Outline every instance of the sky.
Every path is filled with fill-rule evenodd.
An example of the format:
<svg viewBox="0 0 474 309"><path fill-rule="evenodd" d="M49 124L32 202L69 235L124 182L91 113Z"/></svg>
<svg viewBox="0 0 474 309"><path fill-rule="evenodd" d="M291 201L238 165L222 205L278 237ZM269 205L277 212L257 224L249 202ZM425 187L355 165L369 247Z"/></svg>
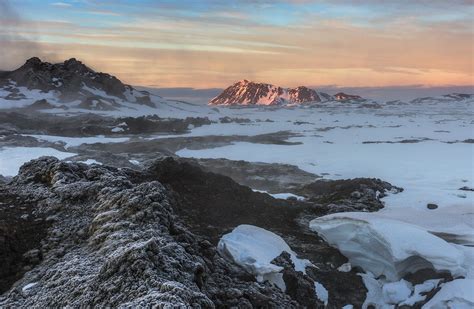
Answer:
<svg viewBox="0 0 474 309"><path fill-rule="evenodd" d="M38 56L45 61L60 62L73 56L96 70L111 73L128 84L155 87L222 88L242 79L271 83L287 87L302 85L326 88L351 87L373 88L470 86L474 85L474 0L427 1L339 0L165 0L158 1L144 0L0 0L0 70L15 69L31 56Z"/></svg>

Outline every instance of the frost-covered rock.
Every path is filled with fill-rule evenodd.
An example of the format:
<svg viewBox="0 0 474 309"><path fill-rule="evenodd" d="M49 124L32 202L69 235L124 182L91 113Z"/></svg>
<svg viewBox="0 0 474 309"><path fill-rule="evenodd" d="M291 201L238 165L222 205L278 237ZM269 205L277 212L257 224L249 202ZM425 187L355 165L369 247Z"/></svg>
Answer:
<svg viewBox="0 0 474 309"><path fill-rule="evenodd" d="M271 284L254 282L245 271L221 257L214 246L203 237L191 233L174 213L170 192L160 182L146 179L144 175L127 169L117 169L105 166L62 162L55 158L47 157L24 164L12 182L0 185L0 200L8 205L0 208L1 217L11 219L5 222L0 219L0 237L2 248L11 248L6 252L0 250L0 287L4 293L0 298L0 307L184 307L206 308L235 306L244 308L257 307L276 308L282 306L290 308L297 308L299 303ZM17 251L24 251L29 260L12 255ZM18 217L26 211L29 217L26 221ZM14 241L21 236L22 242Z"/></svg>
<svg viewBox="0 0 474 309"><path fill-rule="evenodd" d="M419 227L398 221L380 218L358 213L345 213L325 216L312 220L309 227L321 236L331 245L339 249L349 260L352 265L360 267L366 271L373 273L376 277L383 276L390 281L397 281L407 274L427 268L442 272L449 272L454 276L461 276L467 274L467 268L463 251Z"/></svg>

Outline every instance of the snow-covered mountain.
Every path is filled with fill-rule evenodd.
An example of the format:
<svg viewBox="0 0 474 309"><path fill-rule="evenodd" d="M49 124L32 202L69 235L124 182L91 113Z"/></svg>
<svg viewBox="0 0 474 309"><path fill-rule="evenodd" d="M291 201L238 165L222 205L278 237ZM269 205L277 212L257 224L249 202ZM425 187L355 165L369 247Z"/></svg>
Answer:
<svg viewBox="0 0 474 309"><path fill-rule="evenodd" d="M270 84L252 82L247 80L241 80L224 90L221 94L209 101L209 105L267 105L290 104L299 104L311 102L321 102L323 97L314 90L303 86L301 86L294 88L284 88Z"/></svg>
<svg viewBox="0 0 474 309"><path fill-rule="evenodd" d="M4 99L4 104L13 107L23 107L32 105L36 107L49 108L59 107L64 108L77 108L93 110L113 110L121 107L125 104L144 105L151 107L156 107L151 94L146 91L140 91L129 85L124 84L117 78L109 74L95 71L74 58L68 60L62 63L53 64L41 61L38 57L33 57L18 69L12 71L0 73L0 99Z"/></svg>

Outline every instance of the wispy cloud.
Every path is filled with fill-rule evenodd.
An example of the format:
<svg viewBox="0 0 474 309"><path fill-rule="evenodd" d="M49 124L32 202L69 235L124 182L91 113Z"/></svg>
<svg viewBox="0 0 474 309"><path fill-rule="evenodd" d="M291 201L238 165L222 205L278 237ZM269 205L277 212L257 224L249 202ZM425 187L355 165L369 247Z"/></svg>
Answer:
<svg viewBox="0 0 474 309"><path fill-rule="evenodd" d="M305 84L330 84L361 86L375 86L413 84L473 84L473 30L471 17L474 11L470 1L454 0L449 2L432 0L385 2L370 0L347 1L343 0L326 1L320 0L231 0L227 1L209 0L112 1L76 0L72 6L53 5L45 9L41 1L25 0L21 10L27 17L21 24L4 21L0 30L0 44L7 47L6 38L12 31L28 36L32 29L41 29L37 41L46 50L55 50L60 57L78 57L102 70L117 74L128 82L143 85L159 84L165 86L221 87L238 79L249 78L290 86ZM9 42L8 50L19 49L22 45ZM55 3L73 4L68 1ZM415 14L422 11L426 14Z"/></svg>
<svg viewBox="0 0 474 309"><path fill-rule="evenodd" d="M50 3L50 5L58 7L62 7L64 8L73 6L71 5L73 4L62 2L52 2L54 3Z"/></svg>

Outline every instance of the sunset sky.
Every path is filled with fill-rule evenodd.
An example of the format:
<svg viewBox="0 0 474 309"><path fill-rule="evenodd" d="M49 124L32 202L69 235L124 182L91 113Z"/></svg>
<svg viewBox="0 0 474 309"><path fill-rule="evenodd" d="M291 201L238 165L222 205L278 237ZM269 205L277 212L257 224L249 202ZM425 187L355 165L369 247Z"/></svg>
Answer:
<svg viewBox="0 0 474 309"><path fill-rule="evenodd" d="M76 57L95 69L113 74L129 84L160 87L193 87L200 88L223 87L243 78L286 86L309 85L359 87L418 85L473 85L474 57L474 1L436 1L320 0L205 0L183 1L69 0L59 1L37 0L0 0L0 69L7 70L20 66L28 57L37 56L47 61L58 62L67 58Z"/></svg>

